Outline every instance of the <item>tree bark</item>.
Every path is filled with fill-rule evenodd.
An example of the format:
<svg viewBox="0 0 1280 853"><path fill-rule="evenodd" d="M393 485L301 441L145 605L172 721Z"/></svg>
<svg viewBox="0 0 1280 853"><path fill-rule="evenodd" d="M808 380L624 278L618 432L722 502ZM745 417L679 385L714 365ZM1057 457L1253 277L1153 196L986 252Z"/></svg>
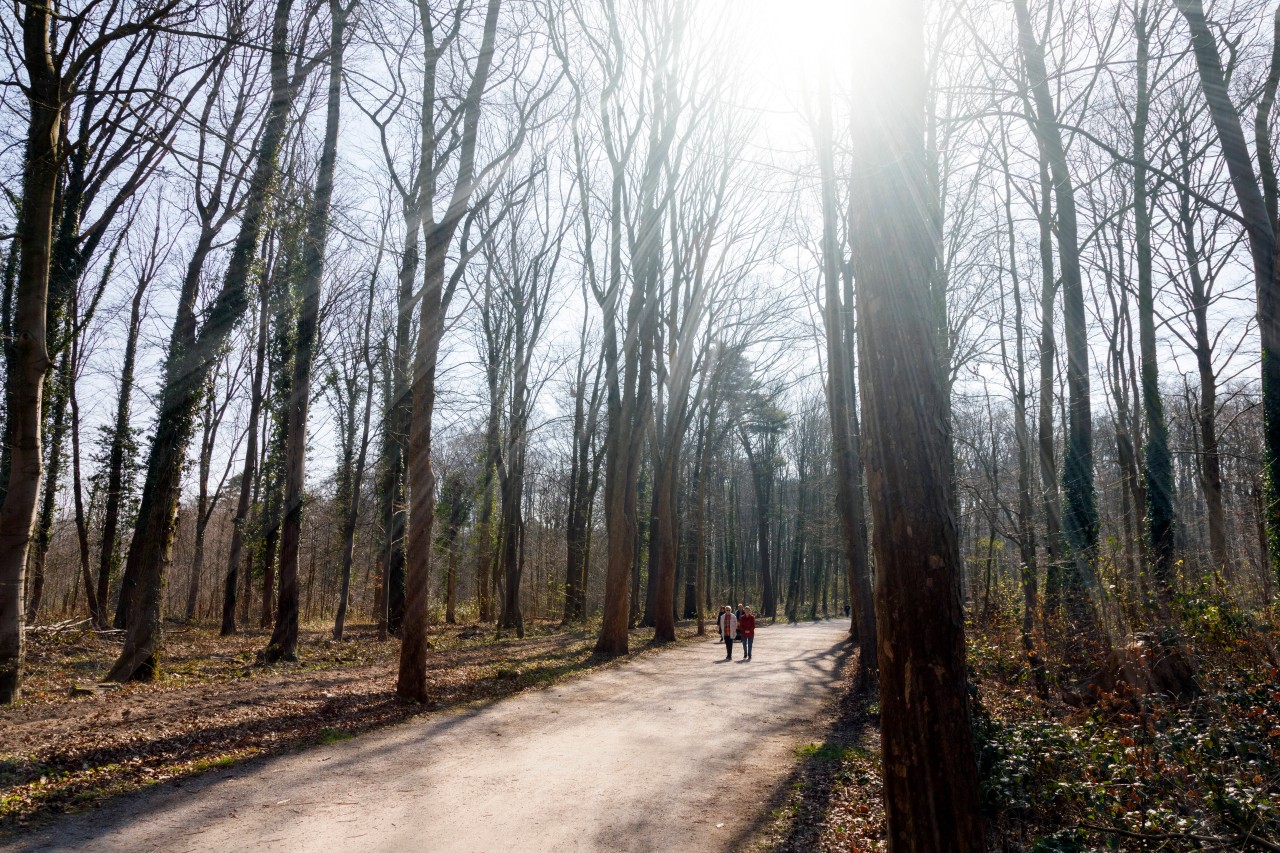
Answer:
<svg viewBox="0 0 1280 853"><path fill-rule="evenodd" d="M770 527L773 504L774 473L773 464L776 436L765 434L761 448L753 449L745 428L740 430L740 437L751 471L756 503L756 535L762 598L760 615L765 618L776 618L776 600L772 569L772 551L770 545Z"/></svg>
<svg viewBox="0 0 1280 853"><path fill-rule="evenodd" d="M584 319L583 333L580 337L580 354L574 404L574 429L572 442L566 538L567 554L565 600L563 622L567 624L582 622L586 616L586 585L590 548L592 508L599 480L600 455L592 450L600 406L600 366L596 368L589 399L587 399L586 328Z"/></svg>
<svg viewBox="0 0 1280 853"><path fill-rule="evenodd" d="M71 417L73 496L80 574L85 587L87 603L92 623L96 627L103 627L105 619L105 609L98 598L91 569L89 532L83 497L81 466L80 415L75 381L79 372L80 360L80 343L78 339L72 339L71 346L70 382L68 392Z"/></svg>
<svg viewBox="0 0 1280 853"><path fill-rule="evenodd" d="M1006 149L1003 157L1005 188L1004 211L1008 239L1009 263L1015 347L1013 370L1009 369L1004 332L1000 340L1002 358L1013 395L1013 411L1018 470L1017 536L1019 553L1019 579L1023 600L1021 630L1023 647L1038 696L1047 701L1048 687L1044 663L1036 647L1034 636L1035 622L1039 613L1037 549L1032 491L1032 449L1027 417L1026 359L1024 333L1024 313L1017 257L1017 240L1012 208L1012 190ZM1004 319L1002 298L1002 325Z"/></svg>
<svg viewBox="0 0 1280 853"><path fill-rule="evenodd" d="M1213 571L1231 575L1229 555L1223 490L1221 453L1217 427L1217 376L1213 363L1213 344L1209 329L1209 283L1201 269L1202 253L1197 243L1196 224L1192 212L1190 192L1179 191L1179 228L1190 287L1189 298L1193 330L1193 353L1196 359L1199 382L1199 401L1194 413L1199 431L1200 449L1197 468L1208 519L1211 558ZM1180 146L1183 160L1181 177L1185 186L1190 186L1189 142L1184 140Z"/></svg>
<svg viewBox="0 0 1280 853"><path fill-rule="evenodd" d="M0 704L9 704L20 699L24 652L24 599L25 571L42 471L41 415L44 377L49 364L46 321L53 211L58 172L57 152L62 130L62 90L50 47L51 6L33 3L23 7L22 32L23 60L27 69L29 114L22 184L22 204L17 232L20 255L13 313L13 333L6 351L6 414L4 444L10 455L4 495L0 508Z"/></svg>
<svg viewBox="0 0 1280 853"><path fill-rule="evenodd" d="M119 569L118 532L122 507L126 496L126 468L137 451L131 433L131 398L133 392L138 341L141 330L142 300L152 279L145 275L140 277L133 294L114 423L112 427L107 463L107 476L97 582L97 598L101 612L98 628L107 628L108 600L111 576Z"/></svg>
<svg viewBox="0 0 1280 853"><path fill-rule="evenodd" d="M366 393L362 427L355 467L350 479L350 492L343 530L343 554L340 575L340 591L332 638L339 641L343 638L346 616L349 603L350 580L354 554L354 545L369 443L375 383L375 365L370 346L373 310L376 299L377 280L382 258L383 245L380 241L377 258L370 276L363 328L360 337L366 376Z"/></svg>
<svg viewBox="0 0 1280 853"><path fill-rule="evenodd" d="M922 1L906 0L891 13L865 19L861 34L881 64L875 85L864 84L853 151L857 167L851 185L855 216L850 228L861 322L859 340L863 406L868 440L866 462L878 575L875 591L879 637L885 808L890 849L897 851L982 851L984 842L966 682L963 613L958 587L962 566L950 503L946 426L943 417L946 389L930 307L929 281L938 250L923 200L929 198L924 149L925 80Z"/></svg>
<svg viewBox="0 0 1280 853"><path fill-rule="evenodd" d="M36 526L34 543L29 559L29 584L26 606L26 623L35 623L42 601L46 559L52 536L54 517L57 510L56 497L62 469L63 446L67 429L67 398L70 378L69 350L64 349L55 369L52 388L46 400L50 411L48 415L50 434L47 463L42 485L43 491L40 510Z"/></svg>
<svg viewBox="0 0 1280 853"><path fill-rule="evenodd" d="M412 415L407 460L409 487L409 531L407 545L405 614L396 692L400 697L420 701L426 699L426 636L431 544L436 507L435 476L431 458L431 433L436 393L436 374L440 346L454 281L446 287L445 270L448 249L474 193L476 143L483 96L488 83L501 0L488 0L479 52L462 109L457 171L447 210L439 222L424 222L424 274L418 340L414 361L412 388ZM430 99L435 94L429 92L424 99L422 126L424 139L432 128ZM425 0L419 0L419 10L425 27L430 14Z"/></svg>
<svg viewBox="0 0 1280 853"><path fill-rule="evenodd" d="M1045 547L1048 559L1045 572L1044 613L1051 615L1058 613L1061 596L1061 576L1063 556L1063 544L1061 528L1061 507L1054 435L1054 388L1056 353L1054 321L1057 286L1054 270L1052 235L1052 183L1046 158L1041 145L1039 170L1040 186L1040 203L1038 211L1039 247L1041 264L1039 362L1039 382L1037 432L1038 464L1045 525Z"/></svg>

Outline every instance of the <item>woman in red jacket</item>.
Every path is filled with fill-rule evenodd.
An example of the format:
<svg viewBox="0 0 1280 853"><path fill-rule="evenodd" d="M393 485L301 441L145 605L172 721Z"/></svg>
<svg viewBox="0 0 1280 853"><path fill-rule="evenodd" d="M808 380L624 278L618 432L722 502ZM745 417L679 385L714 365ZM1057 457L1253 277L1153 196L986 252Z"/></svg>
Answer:
<svg viewBox="0 0 1280 853"><path fill-rule="evenodd" d="M745 606L743 615L739 620L739 634L742 639L744 649L745 659L750 661L752 654L752 648L754 635L755 619L749 606Z"/></svg>

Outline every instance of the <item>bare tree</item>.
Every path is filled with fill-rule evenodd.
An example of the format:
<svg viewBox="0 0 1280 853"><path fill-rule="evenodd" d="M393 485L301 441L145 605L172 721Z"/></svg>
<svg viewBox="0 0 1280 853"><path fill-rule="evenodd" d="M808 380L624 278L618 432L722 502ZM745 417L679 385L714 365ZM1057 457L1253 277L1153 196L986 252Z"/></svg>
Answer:
<svg viewBox="0 0 1280 853"><path fill-rule="evenodd" d="M194 256L184 280L166 362L156 433L153 439L141 505L125 569L126 584L131 577L134 584L122 586L122 598L127 597L126 642L107 678L114 681L149 680L156 674L160 636L160 594L165 566L168 562L183 465L200 391L219 351L247 307L247 285L265 215L270 189L277 175L277 160L294 97L315 64L297 44L291 52L289 29L292 0L277 0L272 20L270 50L271 82L270 104L257 147L238 232L222 282L202 325L197 322L196 305L203 262Z"/></svg>
<svg viewBox="0 0 1280 853"><path fill-rule="evenodd" d="M375 385L376 359L371 345L373 314L377 284L385 247L387 221L384 220L377 251L370 273L362 325L357 331L353 352L349 353L344 366L344 381L347 409L346 414L348 439L345 448L342 472L343 486L339 491L345 504L343 516L343 549L340 573L340 591L333 632L334 639L342 640L349 602L350 584L357 526L369 444ZM360 436L357 444L354 433L354 412L359 391L359 376L353 371L347 374L347 364L353 367L360 362L364 368L364 410ZM353 467L349 467L353 453L355 458Z"/></svg>
<svg viewBox="0 0 1280 853"><path fill-rule="evenodd" d="M1072 563L1067 585L1069 615L1074 629L1089 637L1097 636L1097 622L1088 594L1096 585L1093 563L1098 545L1098 521L1094 486L1092 421L1084 292L1080 263L1077 208L1072 177L1068 170L1066 155L1045 62L1043 45L1036 40L1026 0L1013 0L1017 17L1020 49L1027 69L1028 85L1034 109L1033 129L1047 162L1056 201L1057 239L1062 278L1069 398L1068 434L1064 459L1063 482L1065 495L1064 526Z"/></svg>
<svg viewBox="0 0 1280 853"><path fill-rule="evenodd" d="M524 495L531 412L536 402L537 383L532 370L547 323L551 292L559 263L565 227L563 213L558 220L551 208L551 198L544 174L545 164L534 162L532 175L494 197L505 213L501 229L487 228L484 252L487 267L497 282L509 326L507 364L509 395L506 417L507 435L497 466L501 505L498 560L505 583L498 627L524 635L524 622L519 602L524 564Z"/></svg>
<svg viewBox="0 0 1280 853"><path fill-rule="evenodd" d="M347 19L352 6L343 7L339 0L329 0L330 32L327 55L329 64L325 128L315 187L306 213L300 272L301 298L288 401L289 413L286 449L283 520L281 536L280 588L274 631L264 652L265 663L297 659L299 605L297 580L305 480L306 439L313 364L317 343L324 263L337 154Z"/></svg>
<svg viewBox="0 0 1280 853"><path fill-rule="evenodd" d="M194 544L190 577L183 620L190 622L195 619L201 588L205 555L205 542L208 526L223 495L224 488L231 471L234 456L242 436L237 437L222 473L217 483L211 483L212 463L218 436L229 408L243 384L245 363L243 356L233 366L229 353L224 353L209 378L208 388L197 416L200 424L199 450L197 456L197 494L195 507Z"/></svg>
<svg viewBox="0 0 1280 853"><path fill-rule="evenodd" d="M1257 294L1257 314L1262 353L1261 357L1267 523L1273 562L1280 538L1280 275L1277 263L1278 237L1280 230L1280 191L1272 151L1270 115L1280 83L1280 8L1277 13L1271 63L1255 123L1255 140L1260 168L1255 172L1238 110L1229 93L1218 46L1200 0L1174 0L1189 29L1201 87L1239 206L1239 215L1247 233Z"/></svg>
<svg viewBox="0 0 1280 853"><path fill-rule="evenodd" d="M834 138L829 73L825 60L821 73L817 121L813 127L819 170L822 211L822 273L826 340L828 405L831 422L833 463L835 472L837 508L842 528L847 571L847 587L852 606L851 628L859 643L859 669L857 681L860 690L869 688L875 681L878 666L875 654L877 644L862 474L861 439L857 414L855 372L855 340L852 267L842 261L837 231L839 217L834 157Z"/></svg>
<svg viewBox="0 0 1280 853"><path fill-rule="evenodd" d="M6 349L6 414L4 444L10 453L0 510L0 703L7 705L20 697L24 648L23 593L25 568L42 468L41 408L45 375L49 366L48 316L54 209L61 164L64 115L88 67L112 46L153 30L160 22L177 22L191 13L184 0L167 0L134 19L116 4L101 9L96 4L62 18L49 5L26 3L21 11L22 66L27 78L22 85L29 109L17 242L19 253L11 319L14 334Z"/></svg>
<svg viewBox="0 0 1280 853"><path fill-rule="evenodd" d="M406 698L423 699L426 688L426 621L435 503L435 477L431 463L431 432L435 401L439 350L450 304L469 258L476 250L469 242L470 227L485 195L477 197L476 188L486 184L486 176L502 167L522 143L538 98L518 100L508 142L478 168L477 151L482 104L494 65L496 30L502 5L500 0L488 0L480 28L478 51L463 93L448 116L435 116L435 76L425 78L421 124L423 155L428 161L422 208L423 285L420 297L420 315L410 388L412 405L406 464L409 488L409 531L406 543L406 601L397 693ZM435 22L425 0L418 5L426 52L433 62L439 49ZM433 202L449 167L453 173L443 213L437 218ZM457 237L459 257L452 274L448 274L448 253ZM464 2L457 7L456 19L463 18ZM457 132L456 144L445 141ZM442 118L447 131L435 123Z"/></svg>

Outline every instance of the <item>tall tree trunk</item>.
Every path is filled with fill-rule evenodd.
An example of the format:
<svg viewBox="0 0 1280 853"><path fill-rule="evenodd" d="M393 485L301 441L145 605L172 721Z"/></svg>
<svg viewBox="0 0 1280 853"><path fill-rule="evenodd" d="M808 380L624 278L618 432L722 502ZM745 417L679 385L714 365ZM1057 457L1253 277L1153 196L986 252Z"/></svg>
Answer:
<svg viewBox="0 0 1280 853"><path fill-rule="evenodd" d="M379 637L399 636L404 609L405 453L410 417L409 374L412 355L411 326L418 266L421 213L416 203L406 203L403 211L405 244L399 275L397 322L392 356L393 390L384 414L382 460L383 477L380 487L382 498L383 546L381 558L382 573L378 620Z"/></svg>
<svg viewBox="0 0 1280 853"><path fill-rule="evenodd" d="M715 412L718 406L718 385L713 385L703 427L700 431L695 476L693 516L691 534L693 540L691 545L692 561L695 577L695 617L697 626L697 636L704 636L706 632L703 605L709 598L709 585L707 581L706 514L707 497L706 482L710 465Z"/></svg>
<svg viewBox="0 0 1280 853"><path fill-rule="evenodd" d="M343 530L343 554L340 572L340 591L332 638L339 641L343 638L346 615L349 603L350 581L362 488L368 452L375 384L375 366L369 346L378 272L381 263L383 246L380 241L377 259L371 272L363 328L360 338L366 373L366 393L362 427L355 468L350 480L350 493Z"/></svg>
<svg viewBox="0 0 1280 853"><path fill-rule="evenodd" d="M1168 431L1160 389L1155 329L1151 233L1151 209L1146 149L1150 95L1148 82L1149 62L1148 3L1144 0L1138 9L1135 22L1137 42L1136 82L1137 92L1133 124L1134 198L1142 401L1146 424L1146 441L1143 452L1147 524L1147 537L1150 543L1153 575L1158 595L1166 606L1172 594L1175 557L1174 544L1174 481Z"/></svg>
<svg viewBox="0 0 1280 853"><path fill-rule="evenodd" d="M873 685L878 670L876 625L867 548L866 514L863 493L863 473L856 407L852 278L846 269L843 281L846 293L842 301L839 247L837 237L837 209L829 76L824 66L821 84L816 146L822 185L823 226L822 251L825 302L824 311L828 371L827 384L828 405L831 422L833 466L836 480L836 506L840 519L847 573L847 592L852 604L851 632L856 635L859 647L857 686L860 691Z"/></svg>
<svg viewBox="0 0 1280 853"><path fill-rule="evenodd" d="M50 438L40 511L36 527L34 544L30 556L30 572L26 606L26 623L34 623L42 602L46 559L51 540L55 514L57 510L56 497L61 474L63 450L67 424L67 396L69 389L69 350L64 349L56 367L50 395L46 398L50 411L49 416Z"/></svg>
<svg viewBox="0 0 1280 853"><path fill-rule="evenodd" d="M125 646L106 678L113 681L150 680L156 673L161 635L161 597L165 568L169 561L183 465L199 397L216 358L247 307L246 289L277 170L277 160L293 99L301 80L289 80L288 23L292 0L277 0L272 24L270 105L256 153L254 170L246 192L239 231L233 245L221 289L206 313L205 325L196 333L195 297L201 269L190 271L183 292L184 300L174 325L158 407L157 427L149 459L141 505L124 574L134 579L134 590L121 589L122 602L128 596Z"/></svg>
<svg viewBox="0 0 1280 853"><path fill-rule="evenodd" d="M1032 491L1032 450L1027 418L1026 348L1024 336L1024 314L1017 256L1017 237L1012 208L1012 191L1007 149L1003 149L1002 163L1004 167L1005 195L1004 200L1005 225L1007 230L1015 349L1013 370L1009 368L1004 333L1000 336L1001 353L1013 395L1013 409L1018 468L1018 507L1017 534L1019 553L1019 580L1023 598L1023 610L1021 624L1022 643L1032 674L1037 693L1043 701L1048 699L1048 688L1044 664L1035 644L1034 635L1035 621L1039 612L1037 550ZM1004 319L1002 298L1002 325Z"/></svg>
<svg viewBox="0 0 1280 853"><path fill-rule="evenodd" d="M1093 449L1087 330L1080 259L1076 201L1046 67L1043 46L1035 40L1026 0L1014 0L1021 52L1025 62L1035 109L1033 130L1044 153L1052 178L1057 210L1057 234L1062 276L1064 324L1067 350L1068 422L1063 477L1065 503L1063 523L1070 552L1070 568L1065 589L1074 638L1099 638L1096 613L1089 596L1096 586L1095 567L1099 531L1093 469ZM1073 643L1072 657L1080 659L1087 652L1079 643Z"/></svg>
<svg viewBox="0 0 1280 853"><path fill-rule="evenodd" d="M804 562L804 502L805 490L803 486L804 478L802 474L797 481L798 500L791 552L790 567L785 603L785 612L787 620L793 623L798 621L798 609L800 605L801 585L801 573Z"/></svg>
<svg viewBox="0 0 1280 853"><path fill-rule="evenodd" d="M493 603L498 590L491 586L494 562L492 550L493 536L494 480L499 441L496 407L496 398L492 403L485 443L484 468L481 475L478 498L480 511L476 527L477 553L475 574L478 598L479 620L483 622L494 621Z"/></svg>
<svg viewBox="0 0 1280 853"><path fill-rule="evenodd" d="M260 293L260 302L247 434L245 461L242 470L235 517L233 521L223 592L220 636L230 636L237 632L236 618L237 588L241 568L246 529L252 504L253 483L256 477L259 451L259 429L263 399L263 378L265 373L267 338L270 313L264 278ZM246 565L244 570L247 590L249 569Z"/></svg>
<svg viewBox="0 0 1280 853"><path fill-rule="evenodd" d="M740 430L740 438L749 461L756 502L756 529L757 555L762 597L760 615L765 618L776 618L776 601L772 567L773 552L770 546L770 526L773 506L772 495L774 483L772 436L766 436L760 450L753 449L745 430Z"/></svg>
<svg viewBox="0 0 1280 853"><path fill-rule="evenodd" d="M501 351L504 345L494 297L492 276L485 276L485 296L480 308L485 344L485 375L489 403L478 488L479 514L477 529L477 556L475 572L480 622L495 621L497 615L494 611L495 601L499 593L497 580L498 566L493 553L493 520L496 498L494 493L498 467L501 456Z"/></svg>
<svg viewBox="0 0 1280 853"><path fill-rule="evenodd" d="M1040 299L1039 378L1037 431L1038 464L1045 525L1045 547L1048 559L1045 574L1044 612L1056 616L1060 605L1062 560L1061 506L1054 435L1054 416L1056 347L1054 321L1057 286L1054 270L1052 235L1052 181L1042 145L1039 167L1040 195L1038 218L1041 277Z"/></svg>
<svg viewBox="0 0 1280 853"><path fill-rule="evenodd" d="M173 373L173 381L184 381L179 400L179 388L166 380L160 402L169 404L169 409L161 409L149 457L142 499L134 524L135 530L122 574L113 624L116 629L127 629L143 568L152 557L134 557L134 552L150 547L138 541L137 533L145 526L166 533L169 542L152 556L168 561L181 484L181 473L186 461L186 447L194 433L194 415L205 388L207 376L218 353L209 353L210 364L194 386L191 371L198 368L201 361L197 352L196 305L203 266L212 251L216 233L204 222L184 275L176 316L169 343L169 356L165 367L166 379ZM167 510L155 502L163 497L151 487L164 482L173 502ZM182 446L157 445L163 429L166 442L182 439ZM148 522L144 512L156 517Z"/></svg>
<svg viewBox="0 0 1280 853"><path fill-rule="evenodd" d="M872 509L877 571L876 599L879 635L885 807L890 848L896 851L982 851L984 842L966 682L963 613L958 584L962 566L950 503L946 431L939 413L945 409L945 382L929 306L929 281L938 248L922 200L929 198L924 149L924 30L922 0L905 0L890 13L866 18L860 36L881 65L875 84L863 84L859 107L862 117L853 145L856 168L851 185L855 218L850 227L861 321L859 339L862 394L868 441L866 465Z"/></svg>
<svg viewBox="0 0 1280 853"><path fill-rule="evenodd" d="M105 620L104 608L97 595L91 570L89 533L83 497L81 465L80 416L75 380L79 372L80 356L80 340L74 337L70 344L71 354L70 384L68 389L71 419L72 455L72 483L75 519L81 580L84 584L90 616L94 627L103 627Z"/></svg>
<svg viewBox="0 0 1280 853"><path fill-rule="evenodd" d="M649 456L652 466L649 472L650 488L649 495L649 510L641 526L637 553L644 552L645 580L644 605L638 624L640 627L653 628L655 624L654 612L656 601L658 581L657 567L659 550L661 546L661 531L659 527L659 485L660 473L657 469L657 449L652 447ZM636 568L638 572L641 561L637 558Z"/></svg>
<svg viewBox="0 0 1280 853"><path fill-rule="evenodd" d="M312 369L316 349L325 252L336 163L342 89L344 36L346 12L337 0L328 0L331 19L326 124L315 188L307 214L305 237L302 250L301 301L292 376L287 404L290 411L286 447L284 505L281 535L280 585L277 616L273 633L264 652L264 661L268 664L297 658L299 609L298 568L301 540L307 428Z"/></svg>
<svg viewBox="0 0 1280 853"><path fill-rule="evenodd" d="M601 303L605 326L603 339L608 390L608 429L606 440L605 510L608 540L603 618L595 652L610 658L628 653L629 616L635 596L627 587L632 568L639 569L633 554L638 530L637 487L648 423L652 413L652 369L658 326L658 288L661 271L661 239L666 201L658 197L660 178L672 168L668 160L672 142L674 121L669 113L664 86L668 83L665 72L651 74L652 96L649 138L634 206L638 214L631 247L633 278L624 321L625 336L620 349L616 331L622 279L621 244L625 211L623 202L626 164L614 159L608 242L610 281ZM608 130L607 146L614 151L618 142Z"/></svg>
<svg viewBox="0 0 1280 853"><path fill-rule="evenodd" d="M189 623L196 619L200 588L200 579L203 573L208 516L198 503L195 524L193 555L191 568L192 576L183 620Z"/></svg>
<svg viewBox="0 0 1280 853"><path fill-rule="evenodd" d="M214 502L209 494L209 479L220 414L215 413L214 386L216 375L210 383L205 406L203 432L198 463L198 488L196 505L193 556L188 594L183 619L189 623L195 619L203 571L206 532Z"/></svg>
<svg viewBox="0 0 1280 853"><path fill-rule="evenodd" d="M0 512L0 705L20 699L24 652L24 599L25 572L42 471L41 427L43 383L49 364L46 321L53 211L58 172L58 151L62 129L62 90L51 52L50 27L54 13L51 5L32 3L23 7L22 30L23 58L27 72L28 126L22 182L22 199L17 231L20 254L12 332L6 350L4 446L10 455Z"/></svg>
<svg viewBox="0 0 1280 853"><path fill-rule="evenodd" d="M1210 306L1209 285L1201 268L1203 254L1197 244L1196 223L1192 213L1192 200L1188 190L1179 191L1179 228L1187 273L1189 279L1194 348L1200 387L1198 405L1195 412L1201 447L1197 467L1208 518L1210 553L1214 572L1231 573L1223 492L1221 453L1217 427L1217 376L1213 363L1213 346L1209 328L1208 311ZM1184 138L1180 145L1183 165L1180 176L1185 187L1190 185L1189 141Z"/></svg>
<svg viewBox="0 0 1280 853"><path fill-rule="evenodd" d="M400 697L422 701L426 695L427 614L432 535L436 509L435 478L431 457L431 433L436 393L436 375L439 351L454 281L446 289L445 270L448 249L468 207L474 190L475 154L482 100L492 65L495 38L501 0L488 0L479 52L464 103L455 182L444 217L438 222L426 222L423 227L425 251L418 342L414 358L412 384L412 415L407 458L409 494L409 532L407 544L405 614L396 692ZM425 139L432 128L429 98L424 100L422 130ZM424 22L430 14L425 0L420 0L419 13Z"/></svg>
<svg viewBox="0 0 1280 853"><path fill-rule="evenodd" d="M455 473L446 477L442 489L442 499L445 504L445 512L446 528L442 537L442 548L447 558L446 573L446 603L445 620L447 624L456 624L456 607L458 568L460 555L461 531L467 520L470 512L470 506L467 496L468 487L462 476Z"/></svg>
<svg viewBox="0 0 1280 853"><path fill-rule="evenodd" d="M592 508L599 480L600 455L592 450L600 406L600 368L596 369L590 400L586 400L587 390L586 342L585 332L580 339L582 347L576 387L568 514L566 528L567 557L564 624L580 622L586 618L586 584L590 549Z"/></svg>
<svg viewBox="0 0 1280 853"><path fill-rule="evenodd" d="M288 411L278 413L270 450L267 456L263 504L261 541L259 545L262 554L263 576L259 594L260 600L259 629L273 628L276 609L276 584L279 549L281 510L283 499L283 485L281 481L279 468L287 436Z"/></svg>
<svg viewBox="0 0 1280 853"><path fill-rule="evenodd" d="M406 546L406 603L396 693L403 698L421 701L426 698L426 652L428 644L426 634L432 539L436 508L435 491L436 478L431 459L431 429L436 393L436 373L439 347L443 335L446 306L442 304L446 245L434 245L429 239L426 256L426 283L423 290L422 309L413 372L413 413L408 449L410 516Z"/></svg>
<svg viewBox="0 0 1280 853"><path fill-rule="evenodd" d="M516 631L518 637L524 637L524 626L520 600L522 577L521 545L523 540L523 487L524 483L523 452L517 445L521 439L517 437L522 428L513 420L509 428L507 452L499 482L502 501L502 509L497 558L504 581L499 629Z"/></svg>
<svg viewBox="0 0 1280 853"><path fill-rule="evenodd" d="M638 533L637 504L644 412L648 405L648 347L629 342L620 361L618 342L611 322L605 321L604 340L608 394L604 502L607 538L605 590L601 631L595 649L601 656L614 657L627 654L631 604L635 596L629 589L635 561L635 546ZM627 311L627 328L637 328L646 309L647 294L642 286L634 286Z"/></svg>
<svg viewBox="0 0 1280 853"><path fill-rule="evenodd" d="M151 280L149 276L142 276L135 287L131 303L129 322L114 422L112 426L107 462L107 482L104 503L97 583L97 598L101 612L98 628L107 628L107 620L110 580L119 568L118 529L126 491L126 469L135 453L131 432L131 399L133 391L137 350L141 327L143 298Z"/></svg>

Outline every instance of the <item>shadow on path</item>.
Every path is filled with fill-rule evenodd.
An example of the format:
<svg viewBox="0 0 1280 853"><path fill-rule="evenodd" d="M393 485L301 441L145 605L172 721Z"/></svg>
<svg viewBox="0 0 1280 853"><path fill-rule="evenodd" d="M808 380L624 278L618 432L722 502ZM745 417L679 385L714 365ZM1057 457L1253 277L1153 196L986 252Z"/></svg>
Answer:
<svg viewBox="0 0 1280 853"><path fill-rule="evenodd" d="M821 736L822 741L797 746L799 761L790 774L774 787L755 820L736 835L724 849L729 850L755 849L775 853L816 850L823 830L824 818L831 806L833 796L841 780L843 758L850 749L878 748L879 714L874 693L854 693L853 682L856 672L857 649L846 638L822 655L836 655L836 666L841 678L841 689L834 702L833 715Z"/></svg>

